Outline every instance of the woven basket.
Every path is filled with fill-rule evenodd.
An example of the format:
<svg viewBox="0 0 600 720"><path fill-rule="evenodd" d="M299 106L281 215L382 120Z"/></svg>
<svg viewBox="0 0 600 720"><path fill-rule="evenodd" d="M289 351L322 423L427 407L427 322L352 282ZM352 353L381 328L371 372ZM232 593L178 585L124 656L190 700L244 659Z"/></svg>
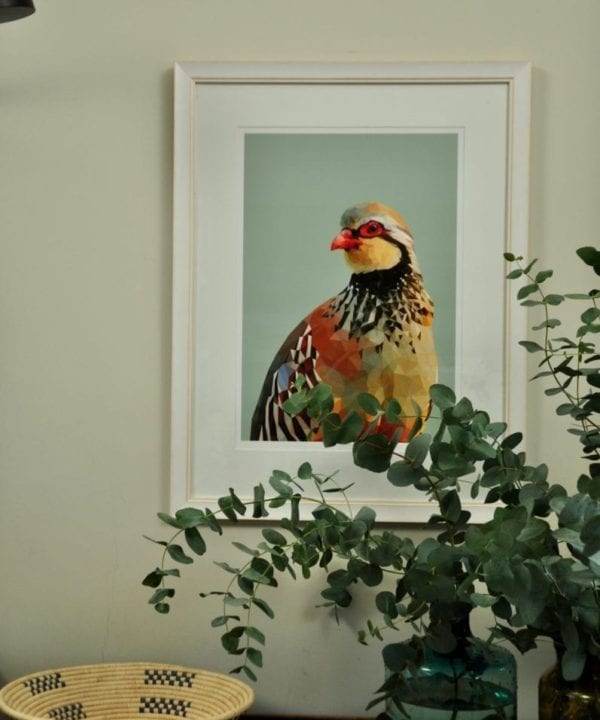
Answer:
<svg viewBox="0 0 600 720"><path fill-rule="evenodd" d="M120 663L70 667L23 676L6 685L0 692L0 710L18 720L36 720L41 718L55 720L143 720L142 715L157 715L178 717L193 720L226 720L239 717L254 701L254 691L244 683L224 674L177 666L152 663Z"/></svg>

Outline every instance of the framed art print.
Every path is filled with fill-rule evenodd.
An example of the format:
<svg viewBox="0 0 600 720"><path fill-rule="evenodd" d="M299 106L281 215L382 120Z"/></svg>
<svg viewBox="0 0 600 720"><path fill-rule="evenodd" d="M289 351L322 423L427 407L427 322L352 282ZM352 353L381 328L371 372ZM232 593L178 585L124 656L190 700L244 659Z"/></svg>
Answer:
<svg viewBox="0 0 600 720"><path fill-rule="evenodd" d="M319 474L337 472L344 486L351 483L350 505L374 507L380 521L425 522L432 511L426 498L415 490L390 486L384 476L355 468L348 446L331 448L290 435L256 431L256 418L267 371L287 336L301 334L303 318L347 286L352 272L335 242L347 221L368 208L373 217L399 217L398 232L410 235L427 292L436 310L432 327L438 379L515 429L522 429L525 359L516 344L523 335L523 320L506 286L503 253L525 254L527 234L530 66L523 63L338 65L202 64L182 63L175 68L175 145L171 499L173 507L210 506L231 487L247 500L258 482L266 484L273 468L292 473L307 459ZM481 502L464 500L475 519L484 515ZM371 233L367 224L351 232Z"/></svg>

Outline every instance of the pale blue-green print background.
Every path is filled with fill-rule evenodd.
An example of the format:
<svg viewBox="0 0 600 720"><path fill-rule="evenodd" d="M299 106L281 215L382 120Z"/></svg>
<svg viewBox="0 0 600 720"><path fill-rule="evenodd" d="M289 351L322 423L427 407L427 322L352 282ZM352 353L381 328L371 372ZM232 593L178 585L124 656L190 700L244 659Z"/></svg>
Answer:
<svg viewBox="0 0 600 720"><path fill-rule="evenodd" d="M255 134L245 135L245 175L243 265L242 440L249 439L250 421L265 375L277 349L297 323L317 305L341 290L347 283L350 274L341 251L332 252L329 248L344 210L359 202L376 200L392 207L404 216L414 236L416 251L427 289L435 302L436 317L434 326L440 382L454 385L457 197L458 177L458 136L454 134Z"/></svg>

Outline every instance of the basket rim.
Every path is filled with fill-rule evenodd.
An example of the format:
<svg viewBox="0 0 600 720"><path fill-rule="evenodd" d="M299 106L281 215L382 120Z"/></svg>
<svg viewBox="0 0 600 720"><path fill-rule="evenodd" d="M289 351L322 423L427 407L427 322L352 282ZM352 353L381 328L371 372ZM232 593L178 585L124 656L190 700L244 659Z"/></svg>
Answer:
<svg viewBox="0 0 600 720"><path fill-rule="evenodd" d="M255 699L254 689L245 682L224 673L170 662L148 661L125 661L123 662L107 662L73 665L44 669L20 676L5 684L0 690L0 711L17 720L42 720L44 716L32 715L15 708L8 703L6 696L10 691L31 679L45 675L77 671L88 672L95 670L109 670L164 669L191 672L201 676L217 678L222 682L241 691L243 696L237 706L223 714L217 715L209 720L226 720L237 717L246 711L253 703Z"/></svg>

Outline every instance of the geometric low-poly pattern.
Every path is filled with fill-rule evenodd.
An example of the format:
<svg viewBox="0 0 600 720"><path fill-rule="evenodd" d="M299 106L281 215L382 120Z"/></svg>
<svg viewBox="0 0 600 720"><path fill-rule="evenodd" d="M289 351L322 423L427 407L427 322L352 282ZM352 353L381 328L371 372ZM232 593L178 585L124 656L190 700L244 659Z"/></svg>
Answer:
<svg viewBox="0 0 600 720"><path fill-rule="evenodd" d="M195 673L165 669L146 669L144 672L144 684L149 685L166 685L174 687L192 687L193 680L196 676Z"/></svg>
<svg viewBox="0 0 600 720"><path fill-rule="evenodd" d="M305 388L309 389L320 383L321 379L316 372L315 368L318 355L312 343L312 335L310 326L306 325L299 334L294 345L289 348L289 359L272 374L268 396L265 401L262 420L263 432L259 439L270 440L284 439L289 440L295 440L299 438L308 438L312 431L310 420L305 414L291 416L283 410L283 405L293 391L299 375L303 375Z"/></svg>
<svg viewBox="0 0 600 720"><path fill-rule="evenodd" d="M37 676L24 682L24 686L28 688L33 696L48 691L67 686L61 678L61 674L58 672L48 674Z"/></svg>
<svg viewBox="0 0 600 720"><path fill-rule="evenodd" d="M405 442L418 418L426 422L430 408L429 388L437 381L438 363L433 334L434 305L424 286L416 257L412 235L402 217L394 211L378 203L363 203L347 211L342 218L342 229L330 247L344 250L346 259L353 271L347 286L335 296L320 304L293 329L277 352L267 372L252 420L250 440L321 441L319 429L306 412L291 416L282 408L286 401L297 389L298 376L303 376L307 389L323 382L333 389L334 411L342 417L351 410L361 412L358 395L368 392L382 403L394 397L402 407L401 420L394 424L380 422L379 431Z"/></svg>
<svg viewBox="0 0 600 720"><path fill-rule="evenodd" d="M152 714L168 715L180 717L187 717L187 711L191 706L191 702L183 700L177 700L169 698L153 697L140 697L139 713L143 714L147 713Z"/></svg>

